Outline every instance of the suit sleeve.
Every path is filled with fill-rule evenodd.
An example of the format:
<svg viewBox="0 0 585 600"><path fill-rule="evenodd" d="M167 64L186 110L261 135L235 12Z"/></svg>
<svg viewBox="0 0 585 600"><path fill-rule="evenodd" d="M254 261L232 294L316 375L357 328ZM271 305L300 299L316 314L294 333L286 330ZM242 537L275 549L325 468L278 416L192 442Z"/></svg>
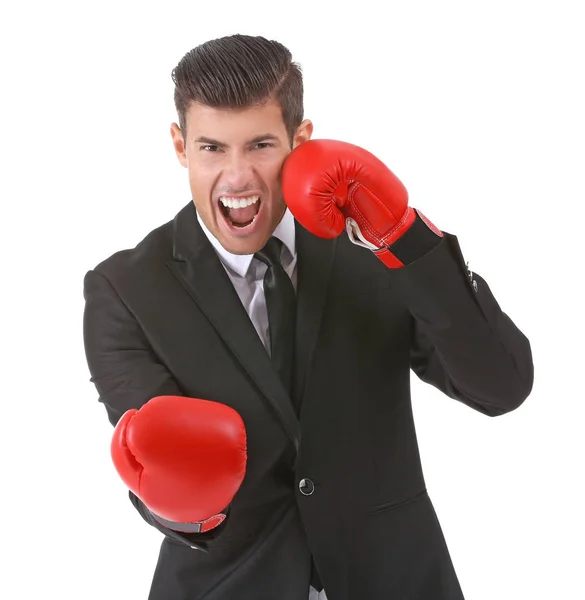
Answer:
<svg viewBox="0 0 585 600"><path fill-rule="evenodd" d="M115 426L123 414L131 408L139 408L153 397L161 395L184 395L173 376L155 354L137 320L121 299L105 275L96 270L89 270L84 279L84 291L85 305L83 319L83 334L86 357L91 377L99 395L99 401L104 404L110 423ZM167 536L204 551L208 549L207 543L220 535L229 519L229 506L226 518L221 525L206 533L183 533L166 527L160 523L139 498L129 490L130 500L144 520Z"/></svg>
<svg viewBox="0 0 585 600"><path fill-rule="evenodd" d="M533 384L533 362L529 340L500 308L487 283L480 275L468 272L456 236L443 232L444 236L434 248L413 262L399 269L390 269L392 287L401 295L413 317L410 356L412 369L420 379L434 386L449 396L488 416L502 415L519 407L531 392Z"/></svg>

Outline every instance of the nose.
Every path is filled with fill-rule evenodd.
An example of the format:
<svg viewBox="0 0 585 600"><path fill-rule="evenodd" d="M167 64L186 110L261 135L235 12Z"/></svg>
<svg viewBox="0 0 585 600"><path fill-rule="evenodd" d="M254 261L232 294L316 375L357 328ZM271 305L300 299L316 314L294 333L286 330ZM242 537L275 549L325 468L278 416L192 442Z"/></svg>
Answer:
<svg viewBox="0 0 585 600"><path fill-rule="evenodd" d="M244 189L255 180L254 169L252 162L244 153L234 152L229 158L224 170L225 180L229 186L237 190Z"/></svg>

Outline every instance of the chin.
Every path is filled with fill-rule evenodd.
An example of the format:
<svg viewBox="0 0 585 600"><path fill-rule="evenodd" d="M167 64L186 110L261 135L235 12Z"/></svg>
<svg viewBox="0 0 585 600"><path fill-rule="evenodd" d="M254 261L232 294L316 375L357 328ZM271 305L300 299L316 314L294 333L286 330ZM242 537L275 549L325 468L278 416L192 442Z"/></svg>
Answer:
<svg viewBox="0 0 585 600"><path fill-rule="evenodd" d="M270 237L271 233L267 232L264 233L258 232L253 235L244 238L240 237L224 236L220 241L223 247L230 253L238 255L248 255L253 254L263 248L267 241Z"/></svg>

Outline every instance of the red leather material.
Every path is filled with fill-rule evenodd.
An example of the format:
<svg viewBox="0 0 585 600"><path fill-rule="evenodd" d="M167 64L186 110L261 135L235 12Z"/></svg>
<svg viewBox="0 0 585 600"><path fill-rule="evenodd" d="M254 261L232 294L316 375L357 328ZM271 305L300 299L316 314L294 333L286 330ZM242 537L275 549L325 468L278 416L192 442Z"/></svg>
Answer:
<svg viewBox="0 0 585 600"><path fill-rule="evenodd" d="M381 248L383 249L372 251L388 268L399 268L404 266L404 264L386 248Z"/></svg>
<svg viewBox="0 0 585 600"><path fill-rule="evenodd" d="M152 512L170 521L189 523L208 521L205 527L217 526L225 517L220 513L229 505L244 479L247 457L246 434L243 421L236 411L223 404L206 400L177 396L160 396L153 398L138 410L133 409L126 412L116 426L111 445L111 453L114 464L121 478Z"/></svg>
<svg viewBox="0 0 585 600"><path fill-rule="evenodd" d="M226 516L224 514L220 514L214 516L207 519L202 522L202 527L201 532L206 532L218 526L225 520Z"/></svg>
<svg viewBox="0 0 585 600"><path fill-rule="evenodd" d="M282 187L285 201L294 216L306 229L321 237L337 237L343 230L346 217L353 218L359 226L365 238L378 248L388 246L413 223L415 216L408 211L408 193L402 182L374 155L362 148L345 142L334 140L311 140L300 145L289 154L283 166Z"/></svg>

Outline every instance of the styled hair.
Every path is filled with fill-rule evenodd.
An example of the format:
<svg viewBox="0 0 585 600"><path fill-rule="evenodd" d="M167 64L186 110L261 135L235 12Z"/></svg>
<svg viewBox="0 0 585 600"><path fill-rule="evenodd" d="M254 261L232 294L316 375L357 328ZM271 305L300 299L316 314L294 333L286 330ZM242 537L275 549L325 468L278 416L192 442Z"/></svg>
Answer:
<svg viewBox="0 0 585 600"><path fill-rule="evenodd" d="M192 101L215 108L229 108L238 109L251 107L273 99L281 106L283 120L291 143L296 129L303 120L303 84L300 66L292 60L291 52L281 43L262 37L237 34L208 41L189 51L172 71L172 79L175 84L174 100L184 140L187 132L186 113Z"/></svg>

